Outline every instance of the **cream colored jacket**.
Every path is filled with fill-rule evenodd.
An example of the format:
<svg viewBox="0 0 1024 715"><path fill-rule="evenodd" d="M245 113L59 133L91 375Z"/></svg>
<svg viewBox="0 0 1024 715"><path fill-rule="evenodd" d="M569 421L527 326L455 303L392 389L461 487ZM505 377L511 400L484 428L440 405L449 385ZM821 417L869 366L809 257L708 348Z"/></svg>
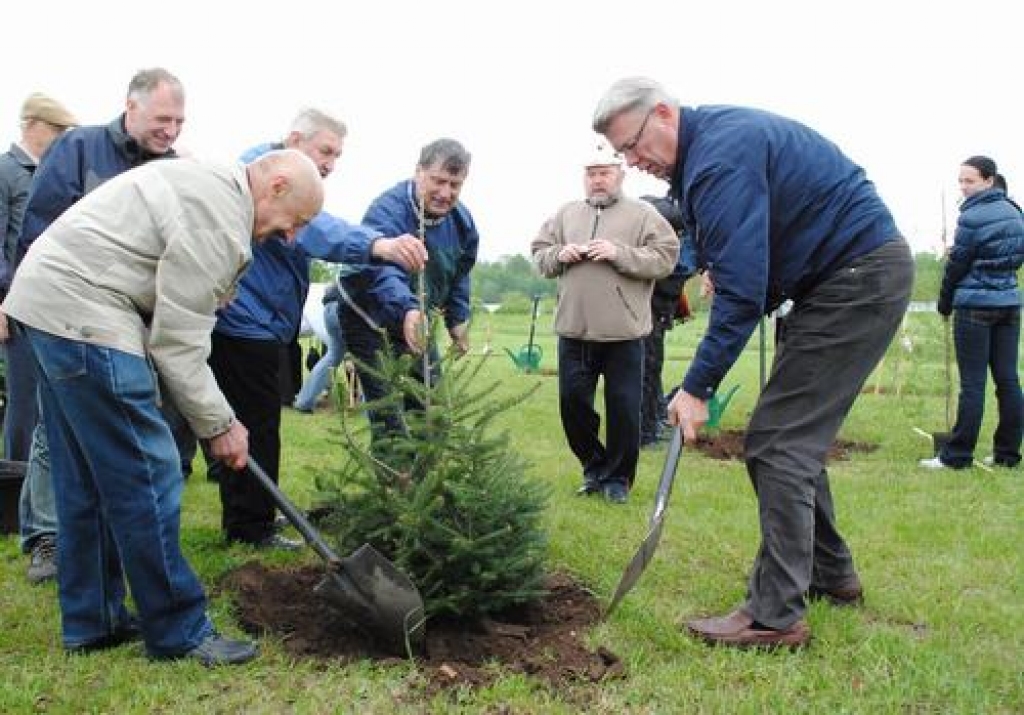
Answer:
<svg viewBox="0 0 1024 715"><path fill-rule="evenodd" d="M581 200L565 204L543 226L531 246L534 263L541 275L558 279L558 295L555 319L555 331L559 336L595 342L608 342L636 339L649 333L652 326L650 304L654 281L671 273L677 260L679 249L678 236L668 223L649 202L620 197L612 204L602 210ZM615 261L584 261L573 264L559 263L557 256L562 247L570 243L587 244L592 238L608 240L619 245Z"/></svg>
<svg viewBox="0 0 1024 715"><path fill-rule="evenodd" d="M167 391L198 437L208 438L228 430L234 414L207 364L215 310L232 295L233 286L250 261L254 212L253 203L244 166L209 165L188 158L154 162L117 176L88 194L57 219L33 244L20 267L2 310L30 327L64 338L108 347L151 359Z"/></svg>

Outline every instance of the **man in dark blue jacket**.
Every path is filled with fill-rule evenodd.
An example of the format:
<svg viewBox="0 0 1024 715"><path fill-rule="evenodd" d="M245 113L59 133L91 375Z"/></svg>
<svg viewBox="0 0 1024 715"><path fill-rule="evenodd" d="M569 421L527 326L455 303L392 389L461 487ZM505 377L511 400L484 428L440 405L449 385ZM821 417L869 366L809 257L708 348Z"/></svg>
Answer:
<svg viewBox="0 0 1024 715"><path fill-rule="evenodd" d="M375 365L377 352L385 347L384 332L388 334L388 345L395 354L431 352L432 372L436 367L435 344L422 345L421 335L430 310L439 308L454 347L464 354L469 349L467 332L470 313L470 272L476 261L480 237L469 210L458 201L472 157L460 143L443 137L423 147L412 179L401 181L374 200L364 216L364 223L385 234L416 233L420 230L420 205L422 201L425 243L430 259L425 268L426 306L422 306L417 295L416 278L405 268L390 264L361 266L344 276L340 283L344 290L340 316L349 351L364 365ZM371 411L369 416L375 437L403 430L402 412L391 410ZM367 401L377 400L386 394L387 386L366 369L356 368ZM422 360L414 362L415 375L422 380Z"/></svg>
<svg viewBox="0 0 1024 715"><path fill-rule="evenodd" d="M378 265L385 261L418 269L423 266L427 254L417 237L378 230L372 226L354 225L323 211L296 234L293 245L283 237L274 237L253 247L253 261L239 283L236 297L219 314L212 336L211 366L219 384L239 419L249 429L250 453L276 483L279 471L281 398L279 390L280 350L294 340L299 331L302 309L309 289L311 260L316 258L338 263ZM234 471L221 463L212 463L208 469L219 484L222 503L222 526L227 540L262 547L297 548L300 544L274 533L274 500L249 473ZM347 128L343 122L315 108L300 111L283 141L256 146L241 157L248 162L274 149L289 148L300 150L314 161L324 179L330 174L341 155Z"/></svg>
<svg viewBox="0 0 1024 715"><path fill-rule="evenodd" d="M109 179L153 159L174 157L173 145L181 132L184 121L184 89L179 79L164 68L140 70L129 82L124 112L107 125L77 127L64 134L52 144L36 170L28 197L18 248L18 261L55 219L84 196ZM49 467L48 446L41 419L36 415L30 458L21 496L20 521L22 548L32 555L27 578L35 583L53 578L56 574L55 547L57 520ZM31 356L27 343L16 333L8 344L12 401L35 400L37 385ZM187 431L183 423L171 427Z"/></svg>
<svg viewBox="0 0 1024 715"><path fill-rule="evenodd" d="M762 318L789 298L794 304L769 379L750 419L745 446L747 469L760 505L761 545L750 575L746 603L726 616L690 621L688 631L709 643L744 647L800 647L809 640L805 597L820 597L841 605L860 603L863 592L849 549L837 530L825 463L827 452L862 386L885 351L908 305L914 263L891 215L862 170L828 140L798 122L758 110L735 107L683 107L655 81L638 77L619 80L606 91L595 111L593 125L632 165L670 183L670 195L682 211L686 231L695 239L699 265L709 273L715 291L707 330L669 410L670 422L680 425L689 443L708 418L708 403Z"/></svg>

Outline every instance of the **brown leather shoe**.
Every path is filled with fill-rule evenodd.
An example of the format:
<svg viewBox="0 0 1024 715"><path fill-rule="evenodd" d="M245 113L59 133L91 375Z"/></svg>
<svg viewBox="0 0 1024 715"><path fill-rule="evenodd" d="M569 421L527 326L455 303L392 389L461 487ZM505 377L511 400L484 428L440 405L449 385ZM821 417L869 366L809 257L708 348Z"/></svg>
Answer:
<svg viewBox="0 0 1024 715"><path fill-rule="evenodd" d="M734 611L725 616L693 620L686 625L690 634L710 644L746 648L756 648L773 649L782 647L797 649L807 645L811 636L809 627L802 618L786 629L778 630L754 626L754 618L741 608Z"/></svg>
<svg viewBox="0 0 1024 715"><path fill-rule="evenodd" d="M854 574L833 587L824 587L813 585L808 589L807 598L814 600L824 600L837 607L853 607L862 605L864 599L863 588L858 576Z"/></svg>

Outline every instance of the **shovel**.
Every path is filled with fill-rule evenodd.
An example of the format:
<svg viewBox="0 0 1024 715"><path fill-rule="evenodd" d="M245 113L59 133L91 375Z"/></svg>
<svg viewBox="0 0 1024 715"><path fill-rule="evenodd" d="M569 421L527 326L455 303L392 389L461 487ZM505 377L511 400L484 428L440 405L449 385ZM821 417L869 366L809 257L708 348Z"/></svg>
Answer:
<svg viewBox="0 0 1024 715"><path fill-rule="evenodd" d="M626 568L622 576L605 614L606 618L610 616L624 596L628 593L637 582L651 560L661 537L668 500L671 492L678 462L682 449L683 440L681 426L674 430L657 490L654 510L650 519L647 534L636 553Z"/></svg>
<svg viewBox="0 0 1024 715"><path fill-rule="evenodd" d="M249 456L246 466L272 497L277 506L310 546L327 563L327 573L314 590L334 605L350 623L373 634L389 652L404 653L421 650L425 635L424 605L417 589L407 576L369 544L364 544L349 556L342 559L332 551L321 536L257 463Z"/></svg>

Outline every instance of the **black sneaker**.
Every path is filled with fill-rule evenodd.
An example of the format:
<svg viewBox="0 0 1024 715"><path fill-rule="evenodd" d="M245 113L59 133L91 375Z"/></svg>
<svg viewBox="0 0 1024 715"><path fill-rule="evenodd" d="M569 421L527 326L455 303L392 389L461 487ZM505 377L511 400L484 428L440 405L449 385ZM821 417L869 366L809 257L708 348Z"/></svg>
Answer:
<svg viewBox="0 0 1024 715"><path fill-rule="evenodd" d="M206 667L239 664L250 661L258 655L259 649L255 642L229 639L213 633L197 646L184 654L182 658L196 660Z"/></svg>
<svg viewBox="0 0 1024 715"><path fill-rule="evenodd" d="M56 544L55 535L45 535L37 538L30 552L30 563L27 570L27 580L33 584L38 584L55 579L57 575Z"/></svg>
<svg viewBox="0 0 1024 715"><path fill-rule="evenodd" d="M602 490L600 483L593 479L585 478L582 485L576 490L576 496L588 496L600 494Z"/></svg>
<svg viewBox="0 0 1024 715"><path fill-rule="evenodd" d="M618 482L609 482L604 485L603 492L606 500L612 503L619 504L623 504L627 502L628 498L628 489L625 484Z"/></svg>
<svg viewBox="0 0 1024 715"><path fill-rule="evenodd" d="M274 549L290 551L298 550L303 547L303 542L285 537L279 534L275 533L257 541L248 543L258 549Z"/></svg>

